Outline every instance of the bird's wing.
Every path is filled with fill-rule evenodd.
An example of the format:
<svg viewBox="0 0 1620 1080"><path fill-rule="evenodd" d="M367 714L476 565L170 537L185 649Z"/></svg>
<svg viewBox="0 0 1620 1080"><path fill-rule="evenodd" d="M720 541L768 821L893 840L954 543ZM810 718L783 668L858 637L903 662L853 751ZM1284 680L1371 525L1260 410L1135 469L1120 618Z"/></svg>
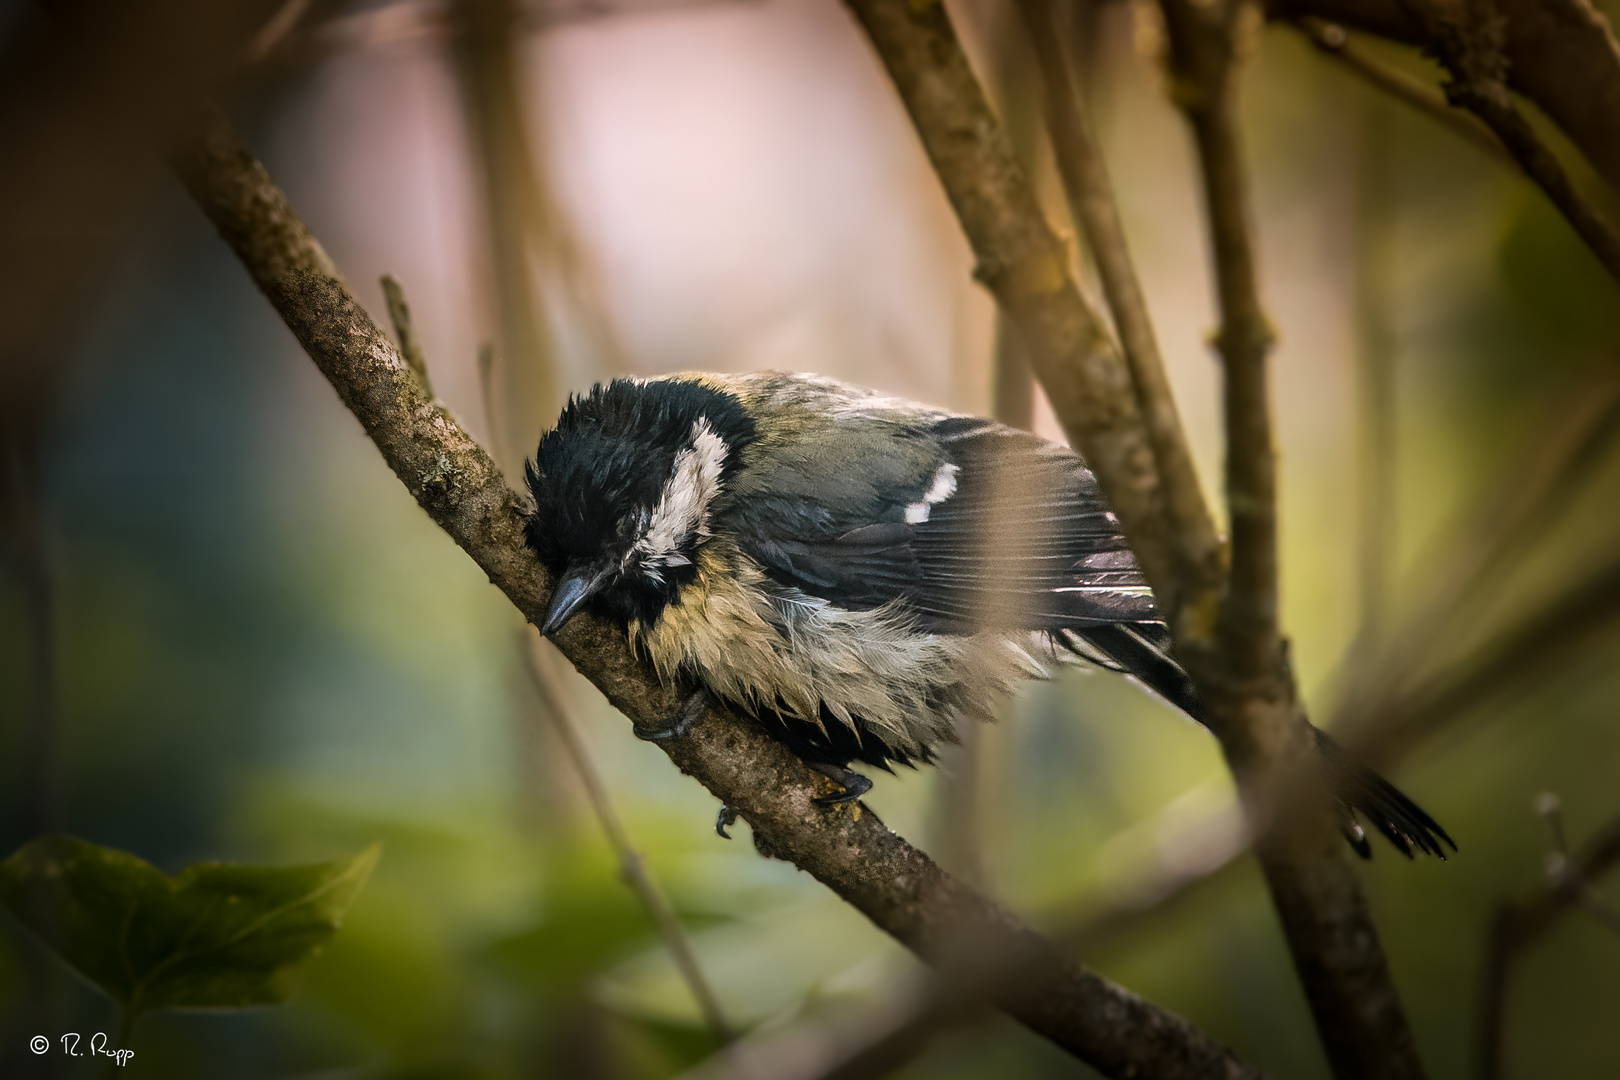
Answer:
<svg viewBox="0 0 1620 1080"><path fill-rule="evenodd" d="M926 630L961 634L985 627L1058 631L1156 619L1152 599L1145 581L1089 470L1076 454L1031 435L983 419L935 416L913 436L930 453L903 461L868 457L852 480L847 456L835 452L801 458L800 470L835 461L824 477L796 477L799 494L748 499L735 535L746 551L780 582L844 607L869 608L903 597Z"/></svg>

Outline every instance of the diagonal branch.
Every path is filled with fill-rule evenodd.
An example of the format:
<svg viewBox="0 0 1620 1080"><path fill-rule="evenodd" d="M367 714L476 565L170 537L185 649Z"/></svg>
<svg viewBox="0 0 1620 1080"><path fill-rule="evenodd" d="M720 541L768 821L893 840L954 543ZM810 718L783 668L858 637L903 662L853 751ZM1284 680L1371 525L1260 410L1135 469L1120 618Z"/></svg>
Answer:
<svg viewBox="0 0 1620 1080"><path fill-rule="evenodd" d="M1591 0L1498 0L1509 87L1535 103L1571 140L1613 188L1620 190L1620 49L1607 18ZM1277 20L1313 16L1399 42L1423 46L1431 44L1427 33L1398 0L1264 0L1267 17ZM1448 10L1458 10L1466 0L1443 0Z"/></svg>
<svg viewBox="0 0 1620 1080"><path fill-rule="evenodd" d="M1130 256L1109 176L1081 99L1072 82L1055 25L1053 0L1019 0L1018 4L1041 75L1046 123L1071 213L1081 229L1096 267L1130 371L1158 468L1180 571L1187 581L1187 603L1212 611L1221 581L1221 546L1199 483L1139 281Z"/></svg>
<svg viewBox="0 0 1620 1080"><path fill-rule="evenodd" d="M1160 472L1129 368L1098 314L1083 300L1070 273L1069 254L1042 215L1035 194L962 51L943 4L892 0L847 0L893 80L979 263L974 275L989 288L1021 338L1028 359L1068 437L1097 474L1171 623L1178 627L1186 583L1179 572Z"/></svg>
<svg viewBox="0 0 1620 1080"><path fill-rule="evenodd" d="M790 861L812 875L922 958L938 964L955 942L972 941L986 949L1027 960L1026 979L996 998L1003 1010L1108 1076L1177 1079L1258 1075L1197 1028L1073 962L1008 912L952 878L858 804L834 811L815 806L813 773L759 727L723 710L699 715L685 732L658 744L681 770L693 776L750 824L760 852ZM194 197L416 500L531 622L543 617L552 582L522 540L523 510L495 464L444 408L427 398L392 344L357 303L282 193L218 113L210 113L195 138L177 154L177 168ZM681 706L680 688L664 686L630 652L623 635L603 621L581 616L557 636L558 647L615 707L640 724L658 727Z"/></svg>
<svg viewBox="0 0 1620 1080"><path fill-rule="evenodd" d="M1162 0L1174 98L1189 123L1199 158L1221 319L1216 345L1223 361L1227 450L1226 481L1231 520L1230 584L1221 610L1219 663L1197 653L1188 658L1258 835L1257 852L1330 1065L1339 1080L1360 1077L1420 1078L1425 1074L1363 893L1329 825L1322 799L1303 797L1307 736L1279 628L1276 464L1272 436L1266 365L1274 338L1261 303L1247 177L1237 122L1236 91L1238 47L1246 5L1242 0Z"/></svg>
<svg viewBox="0 0 1620 1080"><path fill-rule="evenodd" d="M1612 820L1592 836L1580 853L1570 856L1563 848L1557 796L1545 794L1536 799L1537 807L1554 827L1556 849L1548 859L1547 884L1517 901L1503 904L1497 913L1488 938L1479 1036L1479 1080L1501 1080L1506 1030L1505 1014L1508 983L1520 955L1553 928L1571 909L1586 909L1606 925L1614 926L1605 908L1592 909L1596 880L1620 863L1620 819Z"/></svg>
<svg viewBox="0 0 1620 1080"><path fill-rule="evenodd" d="M1314 18L1302 17L1285 23L1298 31L1322 54L1334 59L1365 82L1440 122L1499 162L1517 165L1490 129L1475 117L1452 108L1443 95L1426 83L1366 55L1354 45L1343 27Z"/></svg>
<svg viewBox="0 0 1620 1080"><path fill-rule="evenodd" d="M1433 0L1398 0L1401 6L1424 31L1431 47L1451 75L1445 87L1448 100L1474 114L1492 130L1527 175L1539 185L1615 280L1620 282L1620 237L1609 222L1578 192L1564 168L1517 107L1508 88L1503 23L1491 0L1465 0L1460 13Z"/></svg>

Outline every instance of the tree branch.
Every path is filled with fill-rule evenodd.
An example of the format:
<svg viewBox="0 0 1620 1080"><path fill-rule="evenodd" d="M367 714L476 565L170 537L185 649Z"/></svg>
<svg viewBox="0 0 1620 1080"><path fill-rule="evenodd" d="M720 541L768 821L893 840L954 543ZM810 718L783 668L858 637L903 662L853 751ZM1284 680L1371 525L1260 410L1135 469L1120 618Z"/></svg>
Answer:
<svg viewBox="0 0 1620 1080"><path fill-rule="evenodd" d="M1620 819L1613 820L1591 837L1580 854L1571 857L1564 848L1558 800L1554 795L1541 795L1536 806L1553 827L1555 849L1548 861L1546 884L1518 901L1501 905L1489 933L1479 1032L1479 1073L1481 1080L1500 1080L1505 1039L1505 1008L1509 979L1518 957L1574 908L1592 909L1595 880L1620 863ZM1613 926L1603 908L1599 920Z"/></svg>
<svg viewBox="0 0 1620 1080"><path fill-rule="evenodd" d="M386 304L402 357L422 384L424 394L430 398L433 394L420 341L413 323L409 306L402 285L394 277L385 274L381 279L381 285L385 296ZM299 1L290 0L290 5Z"/></svg>
<svg viewBox="0 0 1620 1080"><path fill-rule="evenodd" d="M1224 362L1224 399L1227 440L1226 480L1231 519L1231 565L1229 591L1221 608L1219 659L1196 652L1186 658L1236 776L1258 839L1257 852L1333 1073L1338 1077L1423 1077L1423 1069L1359 882L1346 864L1320 794L1305 792L1308 730L1298 706L1278 624L1276 478L1266 368L1273 335L1260 301L1248 189L1237 124L1235 99L1238 42L1245 5L1241 0L1162 0L1174 98L1189 122L1200 161L1221 318L1216 344Z"/></svg>
<svg viewBox="0 0 1620 1080"><path fill-rule="evenodd" d="M1449 102L1472 112L1493 131L1526 174L1539 185L1615 280L1620 283L1620 235L1576 189L1559 161L1538 136L1517 107L1507 87L1507 58L1503 50L1504 25L1491 0L1465 0L1460 14L1433 0L1398 0L1403 8L1423 29L1432 48L1451 76L1444 88Z"/></svg>
<svg viewBox="0 0 1620 1080"><path fill-rule="evenodd" d="M978 259L975 276L990 289L1022 339L1028 359L1069 438L1099 478L1173 627L1179 625L1184 590L1153 445L1127 365L1099 316L1083 300L1071 276L1067 251L1047 224L1033 192L962 51L943 4L890 0L848 0L895 85Z"/></svg>
<svg viewBox="0 0 1620 1080"><path fill-rule="evenodd" d="M1400 100L1443 124L1499 162L1518 166L1490 129L1474 116L1456 111L1434 87L1397 69L1378 62L1353 45L1343 27L1316 18L1302 17L1284 23L1299 32L1322 54L1333 59L1368 84Z"/></svg>
<svg viewBox="0 0 1620 1080"><path fill-rule="evenodd" d="M815 805L816 775L756 725L722 710L700 716L685 733L658 744L682 771L695 777L750 824L757 848L807 871L925 960L937 963L955 942L973 941L992 951L1030 958L1029 977L997 999L1006 1012L1111 1077L1252 1077L1258 1075L1198 1029L1067 959L1008 912L951 878L859 804L831 811ZM530 622L542 618L552 582L522 540L523 510L493 461L441 406L427 399L392 344L359 306L279 189L218 114L208 114L195 138L177 154L177 167L194 197L419 504L465 550ZM665 686L632 656L621 632L600 620L581 615L556 637L563 654L633 721L653 726L676 712L683 700L680 688Z"/></svg>
<svg viewBox="0 0 1620 1080"><path fill-rule="evenodd" d="M1043 83L1045 118L1070 211L1082 231L1099 276L1130 371L1158 468L1180 573L1186 583L1185 602L1212 616L1221 584L1221 546L1194 467L1143 294L1131 260L1107 170L1061 48L1051 0L1017 0ZM1212 618L1194 621L1212 627Z"/></svg>
<svg viewBox="0 0 1620 1080"><path fill-rule="evenodd" d="M1588 0L1499 0L1508 85L1538 105L1569 137L1611 186L1620 191L1620 48L1604 15ZM1288 20L1310 15L1407 44L1430 45L1428 35L1403 7L1400 0L1264 0L1268 18ZM1444 0L1448 10L1458 11L1467 0Z"/></svg>

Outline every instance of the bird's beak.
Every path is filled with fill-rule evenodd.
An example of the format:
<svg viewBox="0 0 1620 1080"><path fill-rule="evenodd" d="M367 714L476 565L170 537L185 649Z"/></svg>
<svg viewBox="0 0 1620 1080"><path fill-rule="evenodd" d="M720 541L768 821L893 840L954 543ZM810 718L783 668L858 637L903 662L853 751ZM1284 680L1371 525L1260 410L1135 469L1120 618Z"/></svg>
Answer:
<svg viewBox="0 0 1620 1080"><path fill-rule="evenodd" d="M609 577L609 570L595 566L570 565L555 587L541 629L543 635L550 636L566 624L584 602L601 589Z"/></svg>

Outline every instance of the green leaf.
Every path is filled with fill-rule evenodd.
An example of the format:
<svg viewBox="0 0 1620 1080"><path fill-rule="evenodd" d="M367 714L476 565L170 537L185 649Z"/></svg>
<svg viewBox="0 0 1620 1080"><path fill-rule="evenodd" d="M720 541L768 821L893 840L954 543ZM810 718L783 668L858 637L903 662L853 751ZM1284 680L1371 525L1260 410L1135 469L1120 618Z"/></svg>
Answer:
<svg viewBox="0 0 1620 1080"><path fill-rule="evenodd" d="M285 868L199 863L171 878L132 854L65 836L47 836L28 843L0 864L0 901L82 975L117 1001L129 1016L162 1008L236 1008L277 1003L288 997L295 968L331 937L380 856L378 844L342 862Z"/></svg>

